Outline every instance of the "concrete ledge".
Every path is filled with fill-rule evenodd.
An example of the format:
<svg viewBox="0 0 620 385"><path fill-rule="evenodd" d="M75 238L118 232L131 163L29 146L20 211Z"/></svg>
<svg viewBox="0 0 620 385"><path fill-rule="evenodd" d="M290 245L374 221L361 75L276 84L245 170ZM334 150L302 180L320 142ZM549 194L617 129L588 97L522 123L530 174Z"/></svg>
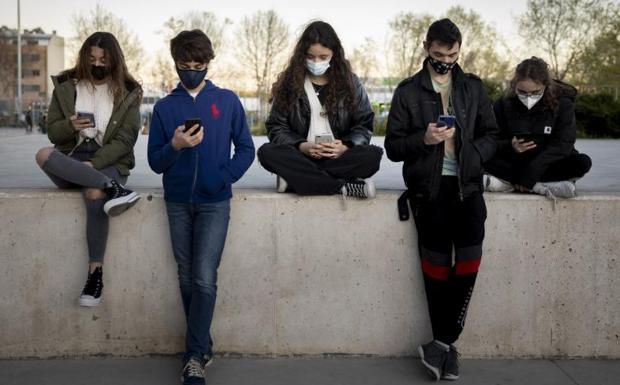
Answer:
<svg viewBox="0 0 620 385"><path fill-rule="evenodd" d="M231 225L219 277L219 294L213 332L218 352L251 355L317 355L326 353L404 356L415 354L415 345L431 337L421 276L413 221L398 222L395 202L399 192L382 192L372 201L349 200L346 212L337 196L304 198L261 191L236 189L233 201ZM51 190L18 190L0 189L0 358L48 357L73 357L93 355L134 356L182 352L184 324L161 191L144 189L142 201L130 212L112 220L106 260L104 301L98 309L79 308L76 303L86 272L85 216L80 193ZM559 203L554 213L550 202L541 197L487 193L488 219L483 261L461 345L465 357L597 357L620 358L620 196L591 195Z"/></svg>

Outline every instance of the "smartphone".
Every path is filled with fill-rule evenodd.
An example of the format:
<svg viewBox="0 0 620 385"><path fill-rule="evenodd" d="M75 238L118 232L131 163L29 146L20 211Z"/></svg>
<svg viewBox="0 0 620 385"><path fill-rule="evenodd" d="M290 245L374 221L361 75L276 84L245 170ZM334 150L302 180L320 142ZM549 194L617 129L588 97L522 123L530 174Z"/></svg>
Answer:
<svg viewBox="0 0 620 385"><path fill-rule="evenodd" d="M94 114L95 113L78 111L77 114L77 118L80 119L89 119L90 122L93 127L95 126L95 121Z"/></svg>
<svg viewBox="0 0 620 385"><path fill-rule="evenodd" d="M454 127L456 122L456 117L452 115L439 115L438 119L437 124L438 127L442 127L446 126L450 128Z"/></svg>
<svg viewBox="0 0 620 385"><path fill-rule="evenodd" d="M521 143L534 142L535 142L535 135L531 133L524 133L522 134L517 134L515 135L517 139L523 140L523 142Z"/></svg>
<svg viewBox="0 0 620 385"><path fill-rule="evenodd" d="M194 135L198 132L201 125L201 119L199 118L191 118L193 119L189 119L185 120L183 133L187 133L193 126L197 125L200 127L199 128L193 131L194 132L190 135Z"/></svg>
<svg viewBox="0 0 620 385"><path fill-rule="evenodd" d="M327 134L325 135L316 135L315 138L315 144L327 143L335 141L332 135Z"/></svg>

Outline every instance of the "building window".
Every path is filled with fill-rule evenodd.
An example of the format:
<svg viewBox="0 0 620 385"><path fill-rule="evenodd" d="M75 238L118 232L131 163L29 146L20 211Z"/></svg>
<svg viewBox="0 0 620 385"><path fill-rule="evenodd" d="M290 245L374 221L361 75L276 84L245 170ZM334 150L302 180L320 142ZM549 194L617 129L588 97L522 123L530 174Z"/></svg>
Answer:
<svg viewBox="0 0 620 385"><path fill-rule="evenodd" d="M40 85L22 85L22 88L23 92L40 92Z"/></svg>

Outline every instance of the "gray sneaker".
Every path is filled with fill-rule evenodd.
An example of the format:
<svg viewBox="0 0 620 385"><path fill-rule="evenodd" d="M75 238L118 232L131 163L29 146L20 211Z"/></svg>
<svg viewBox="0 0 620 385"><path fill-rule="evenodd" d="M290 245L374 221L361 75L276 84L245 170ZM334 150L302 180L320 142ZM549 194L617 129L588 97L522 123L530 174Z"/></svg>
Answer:
<svg viewBox="0 0 620 385"><path fill-rule="evenodd" d="M558 182L541 182L537 183L533 186L532 191L538 194L546 196L551 199L556 198L572 198L576 197L576 187L574 183L569 181L562 181Z"/></svg>
<svg viewBox="0 0 620 385"><path fill-rule="evenodd" d="M418 351L422 363L431 377L437 381L440 379L445 365L447 354L449 350L434 341L428 343L418 347Z"/></svg>
<svg viewBox="0 0 620 385"><path fill-rule="evenodd" d="M450 348L446 355L446 358L441 379L446 380L459 380L459 360L460 355L454 345L450 345Z"/></svg>

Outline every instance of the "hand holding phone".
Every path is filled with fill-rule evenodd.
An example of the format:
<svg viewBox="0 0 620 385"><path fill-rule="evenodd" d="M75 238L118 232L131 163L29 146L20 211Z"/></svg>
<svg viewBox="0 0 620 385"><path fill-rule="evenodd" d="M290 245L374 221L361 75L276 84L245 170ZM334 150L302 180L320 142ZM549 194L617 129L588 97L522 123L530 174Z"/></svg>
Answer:
<svg viewBox="0 0 620 385"><path fill-rule="evenodd" d="M71 116L70 120L73 126L76 131L80 131L87 128L95 127L94 113L88 112L84 112L78 111L76 116Z"/></svg>
<svg viewBox="0 0 620 385"><path fill-rule="evenodd" d="M456 117L452 115L441 115L438 117L437 126L440 127L444 127L451 128L455 126L456 121Z"/></svg>
<svg viewBox="0 0 620 385"><path fill-rule="evenodd" d="M200 119L188 119L182 126L178 126L171 141L171 145L174 149L178 151L184 148L190 148L195 146L202 142L204 134L204 129L200 125Z"/></svg>
<svg viewBox="0 0 620 385"><path fill-rule="evenodd" d="M186 133L191 130L190 135L194 135L199 131L201 124L201 119L199 118L193 118L191 119L186 119L184 124L184 128L183 132Z"/></svg>

